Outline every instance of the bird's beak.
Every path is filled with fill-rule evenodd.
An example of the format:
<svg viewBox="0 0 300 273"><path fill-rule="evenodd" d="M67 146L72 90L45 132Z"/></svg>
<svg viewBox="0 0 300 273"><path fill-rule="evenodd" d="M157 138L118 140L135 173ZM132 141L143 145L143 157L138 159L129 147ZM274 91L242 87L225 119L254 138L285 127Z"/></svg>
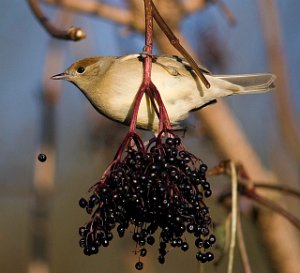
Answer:
<svg viewBox="0 0 300 273"><path fill-rule="evenodd" d="M58 80L66 80L68 79L70 75L68 73L64 72L59 74L58 74L51 77L51 79Z"/></svg>

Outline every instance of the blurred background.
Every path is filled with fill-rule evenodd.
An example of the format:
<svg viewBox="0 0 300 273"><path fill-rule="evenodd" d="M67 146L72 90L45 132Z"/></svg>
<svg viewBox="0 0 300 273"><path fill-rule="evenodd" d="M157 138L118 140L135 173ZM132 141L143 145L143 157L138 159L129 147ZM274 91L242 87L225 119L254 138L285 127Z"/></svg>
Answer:
<svg viewBox="0 0 300 273"><path fill-rule="evenodd" d="M50 4L44 4L40 6L54 24L64 28L74 25L79 26L87 32L87 38L79 42L55 40L48 35L33 15L26 1L2 0L0 6L0 171L0 271L4 273L23 272L41 273L48 272L54 273L132 272L137 258L134 254L134 244L129 235L124 239L114 239L110 247L91 257L84 256L78 244L78 228L89 219L78 205L78 201L99 178L115 154L120 142L125 135L127 128L98 115L81 93L69 83L51 82L50 77L61 72L77 59L97 55L122 55L141 52L144 44L143 34L137 31L134 25L124 25L104 17L72 12ZM219 74L263 72L270 71L277 74L279 87L274 92L259 95L226 98L225 101L264 169L279 181L299 190L300 149L298 135L300 112L300 65L300 19L299 14L300 2L296 0L284 1L240 1L226 0L226 5L233 13L236 21L233 25L219 4L209 4L181 15L179 22L171 22L171 26L183 37L195 56L212 71ZM228 158L197 114L193 113L187 122L187 132L184 139L186 146L211 167ZM249 212L249 205L245 200L244 233L253 272L273 272L277 267L269 255L267 246L263 244L264 234ZM149 255L144 259L145 265L144 272L199 272L199 267L194 256L196 250L185 253L175 250L168 254L165 266L157 263L157 247L153 246L148 251ZM138 1L107 0L101 2L131 11ZM216 221L223 222L227 213L223 207L212 200L210 205ZM231 182L225 176L212 179L214 192L218 193ZM294 238L287 232L279 239L300 245L298 232ZM296 215L300 216L299 202L291 199L287 206ZM226 267L219 266L216 270L211 264L204 272L225 272ZM165 20L179 18L173 14L171 3ZM43 163L36 160L39 153L47 154L47 161ZM242 272L240 259L238 254L234 272ZM158 40L155 49L156 54L163 48ZM142 13L138 13L137 18L143 19ZM291 251L285 245L283 251ZM141 132L145 137L150 135Z"/></svg>

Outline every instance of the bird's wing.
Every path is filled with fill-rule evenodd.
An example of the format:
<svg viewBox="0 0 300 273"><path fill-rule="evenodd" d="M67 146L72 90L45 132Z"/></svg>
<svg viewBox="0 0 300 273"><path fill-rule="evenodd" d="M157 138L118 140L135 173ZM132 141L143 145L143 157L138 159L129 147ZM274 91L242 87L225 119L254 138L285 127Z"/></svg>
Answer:
<svg viewBox="0 0 300 273"><path fill-rule="evenodd" d="M142 54L129 54L131 55L120 56L116 57L116 61L117 60L121 62L125 62L126 61L138 59L141 55Z"/></svg>
<svg viewBox="0 0 300 273"><path fill-rule="evenodd" d="M190 76L190 71L192 71L193 70L189 63L187 62L185 58L173 55L174 56L164 55L153 55L153 64L159 65L160 66L167 71L170 75L175 76L182 75L182 76L186 75ZM141 54L129 54L131 55L122 56L115 58L120 62L124 62L128 61L137 60L137 59L141 61ZM202 72L206 74L211 74L211 72L207 69L201 66L199 66L199 67L201 71Z"/></svg>
<svg viewBox="0 0 300 273"><path fill-rule="evenodd" d="M165 65L168 65L180 68L181 70L183 66L185 70L189 71L193 70L189 63L188 62L185 58L174 55L171 56L167 55L160 55L158 56L154 56L158 59L153 63L161 63ZM211 74L211 72L206 68L202 66L198 65L198 66L203 73L206 74Z"/></svg>

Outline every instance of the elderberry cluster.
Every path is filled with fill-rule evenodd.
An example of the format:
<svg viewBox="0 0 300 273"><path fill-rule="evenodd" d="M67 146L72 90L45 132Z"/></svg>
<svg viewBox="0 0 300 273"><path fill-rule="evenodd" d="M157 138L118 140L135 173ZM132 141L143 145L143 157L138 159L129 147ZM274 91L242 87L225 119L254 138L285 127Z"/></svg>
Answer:
<svg viewBox="0 0 300 273"><path fill-rule="evenodd" d="M91 189L92 193L88 200L81 198L79 204L88 214L92 214L91 220L84 226L79 228L80 240L80 245L87 256L98 253L100 247L108 247L113 237L112 230L116 229L119 237L123 237L127 229L132 225L132 238L136 244L135 253L140 256L135 266L139 271L144 267L141 258L147 255L146 245L153 245L155 241L155 233L159 233L159 251L158 260L162 265L165 261L165 257L170 248L178 248L186 252L189 248L189 244L186 240L185 233L192 233L195 237L195 244L198 249L196 259L202 262L213 261L214 255L208 250L215 242L217 238L209 231L212 223L208 208L203 200L212 194L210 186L206 179L207 166L192 154L185 150L179 137L172 137L164 138L159 136L152 139L147 147L134 148L130 147L126 152L124 158L113 163L105 173L101 180Z"/></svg>

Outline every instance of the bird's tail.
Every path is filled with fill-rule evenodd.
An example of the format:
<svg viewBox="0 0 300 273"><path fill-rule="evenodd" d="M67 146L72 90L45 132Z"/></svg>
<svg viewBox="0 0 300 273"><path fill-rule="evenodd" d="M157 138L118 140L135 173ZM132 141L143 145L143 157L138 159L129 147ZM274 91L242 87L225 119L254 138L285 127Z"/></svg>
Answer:
<svg viewBox="0 0 300 273"><path fill-rule="evenodd" d="M274 82L276 78L276 76L272 74L268 73L261 73L257 74L252 74L230 75L215 75L217 78L225 80L233 84L237 85L241 87L232 94L243 94L260 93L269 91L275 88Z"/></svg>

